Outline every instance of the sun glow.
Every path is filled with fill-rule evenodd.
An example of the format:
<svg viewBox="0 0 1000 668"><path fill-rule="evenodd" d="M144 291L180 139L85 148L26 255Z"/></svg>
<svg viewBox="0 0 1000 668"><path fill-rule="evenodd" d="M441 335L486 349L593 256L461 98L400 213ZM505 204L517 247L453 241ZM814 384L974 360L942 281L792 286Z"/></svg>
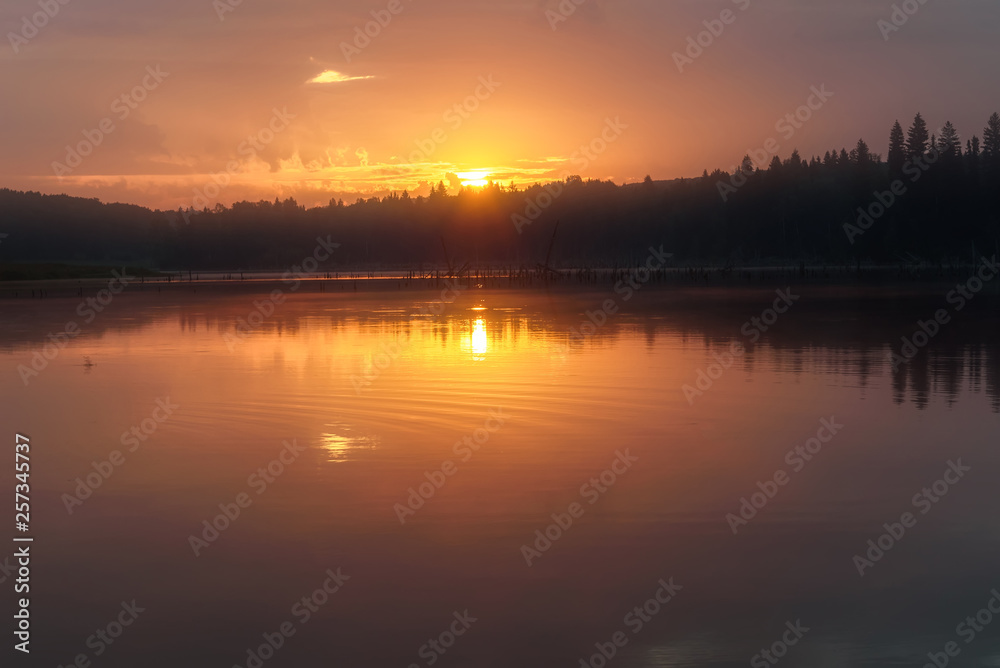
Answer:
<svg viewBox="0 0 1000 668"><path fill-rule="evenodd" d="M464 187L482 187L487 185L489 181L490 171L488 170L475 170L473 171L457 172L456 174L461 180L461 185Z"/></svg>
<svg viewBox="0 0 1000 668"><path fill-rule="evenodd" d="M484 319L480 318L474 321L473 330L471 336L471 348L475 359L480 360L484 359L489 347L488 342L488 338Z"/></svg>

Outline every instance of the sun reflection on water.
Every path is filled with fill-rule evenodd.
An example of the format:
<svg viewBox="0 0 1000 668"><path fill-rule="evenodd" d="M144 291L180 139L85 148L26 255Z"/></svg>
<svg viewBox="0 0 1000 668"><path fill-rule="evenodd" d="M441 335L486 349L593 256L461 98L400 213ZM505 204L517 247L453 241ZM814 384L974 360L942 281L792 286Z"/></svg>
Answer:
<svg viewBox="0 0 1000 668"><path fill-rule="evenodd" d="M325 433L320 436L320 446L327 451L328 460L342 462L351 461L358 458L362 451L374 451L378 445L378 437L365 435L345 435L345 432L351 432L350 428L340 424L326 425L335 431L331 433Z"/></svg>
<svg viewBox="0 0 1000 668"><path fill-rule="evenodd" d="M474 323L473 330L471 334L471 348L473 353L474 359L479 360L485 359L485 356L488 351L488 338L486 330L485 319L479 318Z"/></svg>

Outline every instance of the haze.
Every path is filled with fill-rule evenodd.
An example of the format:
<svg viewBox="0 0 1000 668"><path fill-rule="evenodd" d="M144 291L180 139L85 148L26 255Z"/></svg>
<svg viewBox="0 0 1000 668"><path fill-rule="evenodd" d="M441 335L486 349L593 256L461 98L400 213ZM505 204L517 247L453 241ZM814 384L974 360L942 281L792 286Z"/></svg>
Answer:
<svg viewBox="0 0 1000 668"><path fill-rule="evenodd" d="M582 3L427 0L346 0L336 3L302 0L288 2L180 0L168 4L148 1L51 0L50 14L35 32L24 23L40 11L38 1L10 0L0 11L5 38L0 57L0 144L0 182L6 187L137 203L165 209L291 196L309 206L405 190L417 196L442 180L451 191L491 179L522 184L558 179L564 173L623 182L697 176L705 169L731 169L745 153L776 137L784 158L796 147L805 157L853 144L862 136L884 156L890 125L898 118L905 126L919 110L934 129L951 119L965 139L981 133L985 121L1000 105L994 88L1000 69L996 27L1000 6L989 1L927 2L890 34L876 24L893 15L893 2L753 0L706 2L586 0ZM776 122L808 100L814 85L834 93L789 139L776 131ZM674 57L726 9L734 17L682 71ZM380 16L384 24L366 44L357 31ZM623 129L611 142L596 141L611 122ZM76 161L66 148L93 143L90 153ZM214 181L220 184L202 202L195 197ZM588 144L602 149L588 156L578 152Z"/></svg>

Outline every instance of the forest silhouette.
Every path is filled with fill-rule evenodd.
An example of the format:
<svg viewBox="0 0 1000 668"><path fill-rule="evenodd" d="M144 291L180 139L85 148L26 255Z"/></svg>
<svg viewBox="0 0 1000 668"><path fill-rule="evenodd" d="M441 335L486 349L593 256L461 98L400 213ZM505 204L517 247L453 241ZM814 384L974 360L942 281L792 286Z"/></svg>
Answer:
<svg viewBox="0 0 1000 668"><path fill-rule="evenodd" d="M341 245L328 267L415 268L466 261L482 265L533 266L546 260L550 251L553 267L622 266L646 256L648 247L662 245L682 265L752 266L779 263L934 263L996 252L1000 230L1000 115L993 113L982 133L964 141L950 122L933 132L919 113L906 132L898 121L892 126L885 160L865 142L806 159L796 151L783 160L776 156L745 156L734 171L706 171L701 177L623 185L571 176L561 181L521 188L494 183L449 194L442 182L426 196L397 193L307 209L292 199L215 205L211 208L164 211L70 196L0 189L0 231L8 235L0 246L0 263L123 264L159 269L241 270L286 268L311 252L319 235Z"/></svg>

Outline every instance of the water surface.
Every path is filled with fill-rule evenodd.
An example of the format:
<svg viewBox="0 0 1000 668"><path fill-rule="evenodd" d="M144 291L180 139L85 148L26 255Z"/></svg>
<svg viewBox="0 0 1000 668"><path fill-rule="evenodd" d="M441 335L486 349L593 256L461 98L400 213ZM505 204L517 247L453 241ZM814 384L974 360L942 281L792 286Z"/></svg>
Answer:
<svg viewBox="0 0 1000 668"><path fill-rule="evenodd" d="M0 307L0 392L5 428L32 436L35 661L67 666L82 652L98 666L247 666L248 652L287 621L295 630L265 666L512 666L604 665L595 654L621 631L611 666L744 666L782 637L788 621L809 629L780 661L787 666L922 665L950 640L959 643L961 665L1000 665L1000 626L986 626L967 644L955 626L984 607L1000 584L996 487L1000 425L1000 356L995 297L986 293L896 373L887 354L944 300L939 290L811 288L754 343L740 329L774 303L776 286L764 289L645 290L626 303L612 290L466 291L434 315L439 292L292 293L244 337L236 329L267 292L125 292L90 324L74 313L79 299L7 300ZM82 333L25 386L17 372L67 320L80 321ZM917 523L861 576L854 559L907 511ZM87 639L134 599L146 611L98 656ZM68 504L66 496L116 449L126 460L81 504ZM191 537L243 493L251 502L213 541L193 546ZM745 525L726 519L780 470L787 480ZM328 568L350 578L305 620L293 607L323 584ZM916 505L913 498L959 461L970 469L936 503ZM426 646L465 612L476 621L439 656ZM787 454L817 435L823 423L843 425L807 463ZM542 552L537 535L576 504L583 512ZM629 613L655 596L662 580L681 587L640 624ZM592 332L581 324L610 297L623 308ZM417 510L402 511L413 489L445 480ZM712 367L736 342L748 347L726 370ZM718 377L694 396L699 370ZM134 425L146 440L122 441Z"/></svg>

